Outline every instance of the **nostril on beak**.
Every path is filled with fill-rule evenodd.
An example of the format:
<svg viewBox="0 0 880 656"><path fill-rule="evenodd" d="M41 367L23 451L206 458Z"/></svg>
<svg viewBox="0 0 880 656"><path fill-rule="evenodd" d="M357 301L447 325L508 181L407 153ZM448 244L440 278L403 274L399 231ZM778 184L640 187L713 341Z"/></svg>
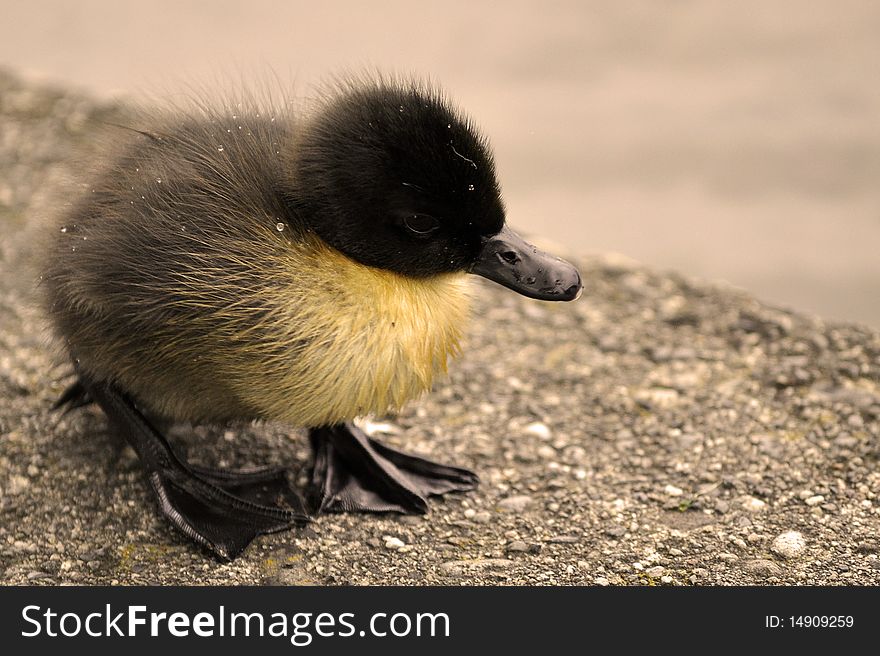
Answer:
<svg viewBox="0 0 880 656"><path fill-rule="evenodd" d="M503 260L509 264L514 265L518 263L520 259L519 255L514 251L504 251L499 253L499 255Z"/></svg>

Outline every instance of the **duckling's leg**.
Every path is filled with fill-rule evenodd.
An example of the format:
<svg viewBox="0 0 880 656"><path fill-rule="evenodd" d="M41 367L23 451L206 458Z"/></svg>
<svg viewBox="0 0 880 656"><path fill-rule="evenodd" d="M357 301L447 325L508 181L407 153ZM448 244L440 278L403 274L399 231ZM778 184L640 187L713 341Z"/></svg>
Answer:
<svg viewBox="0 0 880 656"><path fill-rule="evenodd" d="M62 394L52 406L51 409L56 410L63 408L62 414L64 415L78 408L90 405L93 401L86 387L80 379L78 379L68 386Z"/></svg>
<svg viewBox="0 0 880 656"><path fill-rule="evenodd" d="M427 497L474 489L478 483L477 475L466 469L441 465L419 457L396 451L369 437L354 425L346 423L311 430L309 435L315 459L310 481L309 502L315 512L349 512L353 511L376 512L394 511L409 514L427 512Z"/></svg>
<svg viewBox="0 0 880 656"><path fill-rule="evenodd" d="M89 394L101 407L111 421L136 451L147 473L150 484L159 501L160 509L178 529L190 538L206 547L222 559L234 559L258 535L279 531L309 520L297 495L290 489L282 473L277 470L257 469L246 472L224 472L188 465L178 458L167 441L124 394L110 384L84 382ZM260 492L287 507L256 502Z"/></svg>

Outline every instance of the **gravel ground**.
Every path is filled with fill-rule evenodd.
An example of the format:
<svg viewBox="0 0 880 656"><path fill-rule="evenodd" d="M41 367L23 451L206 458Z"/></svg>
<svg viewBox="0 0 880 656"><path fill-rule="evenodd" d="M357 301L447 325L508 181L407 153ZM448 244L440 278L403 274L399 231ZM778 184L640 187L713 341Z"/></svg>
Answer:
<svg viewBox="0 0 880 656"><path fill-rule="evenodd" d="M30 86L0 72L0 581L10 584L513 584L538 585L880 584L880 474L877 469L880 428L880 333L865 327L835 324L762 304L745 293L608 257L576 257L586 281L585 296L575 304L542 304L477 281L478 298L463 357L452 365L450 378L398 416L372 419L365 427L396 446L475 469L484 481L477 491L435 502L425 517L325 515L304 529L260 538L233 564L219 563L181 538L156 512L133 453L107 433L103 415L92 407L61 417L48 410L67 382L68 367L57 356L34 301L36 237L51 209L76 189L70 181L78 157L93 155L101 123L125 112L64 90ZM286 462L295 471L306 468L308 453L301 433L280 425L256 424L232 428L176 427L173 438L197 461L228 466Z"/></svg>

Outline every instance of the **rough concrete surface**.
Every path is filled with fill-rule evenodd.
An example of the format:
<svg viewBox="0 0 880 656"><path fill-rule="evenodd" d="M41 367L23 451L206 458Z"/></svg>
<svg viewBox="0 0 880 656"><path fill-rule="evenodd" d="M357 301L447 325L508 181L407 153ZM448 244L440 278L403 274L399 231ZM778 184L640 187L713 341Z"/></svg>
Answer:
<svg viewBox="0 0 880 656"><path fill-rule="evenodd" d="M76 189L77 158L95 155L94 134L125 111L63 90L25 85L9 74L0 74L0 581L10 584L574 584L880 584L880 472L880 333L861 326L836 324L761 304L744 292L694 281L609 257L578 258L587 289L577 304L539 304L477 280L475 310L462 356L432 393L397 416L372 419L366 428L396 446L475 469L483 479L479 490L436 501L426 517L324 515L305 529L259 538L238 561L221 564L183 539L158 515L133 453L112 438L100 411L90 407L62 417L48 410L67 382L69 369L57 354L34 299L38 282L36 238L51 211ZM309 463L302 432L279 424L233 427L177 427L172 438L198 462L228 466L284 462L300 474Z"/></svg>

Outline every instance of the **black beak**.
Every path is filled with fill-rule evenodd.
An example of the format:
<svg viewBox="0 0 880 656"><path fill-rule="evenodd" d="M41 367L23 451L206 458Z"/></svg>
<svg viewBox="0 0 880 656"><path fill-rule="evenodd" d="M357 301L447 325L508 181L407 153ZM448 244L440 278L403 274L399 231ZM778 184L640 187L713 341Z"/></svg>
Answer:
<svg viewBox="0 0 880 656"><path fill-rule="evenodd" d="M469 272L485 277L528 297L549 301L570 301L578 298L582 290L581 280L578 271L569 263L561 259L541 251L525 241L505 225L499 233L485 241L478 260Z"/></svg>

